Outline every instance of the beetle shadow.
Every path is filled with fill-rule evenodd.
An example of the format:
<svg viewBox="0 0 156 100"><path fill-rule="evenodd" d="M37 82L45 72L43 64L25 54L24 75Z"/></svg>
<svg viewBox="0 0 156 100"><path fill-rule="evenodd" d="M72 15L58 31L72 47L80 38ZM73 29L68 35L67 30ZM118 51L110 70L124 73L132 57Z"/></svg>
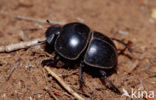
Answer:
<svg viewBox="0 0 156 100"><path fill-rule="evenodd" d="M57 68L62 68L68 70L70 70L78 68L78 65L79 61L75 60L77 61L72 61L64 59L65 58L60 57L58 60L58 61L55 62L54 59L47 59L42 61L41 65L43 66L47 66ZM59 64L59 62L60 62L60 63Z"/></svg>
<svg viewBox="0 0 156 100"><path fill-rule="evenodd" d="M61 68L68 70L76 69L80 66L78 65L80 62L80 60L72 61L67 60L63 58L60 58L62 59L58 59L63 62L64 62L64 65L60 67L56 66L58 65L50 62L52 62L54 61L50 59L48 60L44 60L42 61L42 65L45 66L45 62L47 66L58 68L58 69ZM106 88L107 88L113 92L119 94L120 94L120 92L116 92L113 88L107 85L106 84L104 77L103 78L99 70L103 70L104 69L101 69L93 67L87 65L86 64L84 68L83 66L83 72L85 72L90 75L94 78L97 77L95 78L100 78L101 81L104 86L105 84ZM115 68L108 70L104 70L105 72L107 77L108 77L114 73L116 73L116 66ZM115 89L117 89L116 86Z"/></svg>

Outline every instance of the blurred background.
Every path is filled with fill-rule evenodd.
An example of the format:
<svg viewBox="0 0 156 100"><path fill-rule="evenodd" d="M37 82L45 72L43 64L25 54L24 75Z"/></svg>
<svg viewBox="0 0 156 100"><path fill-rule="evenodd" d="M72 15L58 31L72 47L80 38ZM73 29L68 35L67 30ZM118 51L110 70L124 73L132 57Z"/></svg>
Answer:
<svg viewBox="0 0 156 100"><path fill-rule="evenodd" d="M59 22L64 23L75 22L79 22L84 23L89 26L93 30L98 31L110 37L114 37L122 40L127 43L131 43L131 47L136 50L142 53L130 53L126 51L126 54L132 56L129 58L123 55L120 55L119 58L117 74L112 74L109 78L121 91L125 89L131 93L131 88L144 90L149 91L156 91L156 32L156 0L43 0L0 0L0 46L4 46L9 44L16 43L23 41L27 41L38 38L44 37L44 33L49 25L48 23L43 23L35 21L31 21L23 20L20 16L43 20L50 20ZM71 95L64 91L56 81L51 79L44 70L41 65L42 60L46 59L48 57L44 50L44 46L40 45L28 49L24 49L9 53L0 53L0 100L44 100L57 99L52 97L51 97L50 93L54 95L59 99L64 100L68 100L75 99ZM111 100L115 99L119 100L132 99L126 96L120 97L122 96L116 94L105 87L97 77L92 77L90 74L84 73L85 82L87 87L84 88L84 93L88 95L86 98L96 100ZM71 73L77 72L79 69L69 69L69 70L62 68L51 68L59 75L64 74L69 76L63 78L67 84L75 88L79 89L78 77L78 73L69 75ZM18 67L14 72L9 80L10 81L5 81L12 67L16 65L17 61L20 63ZM116 44L118 48L123 48L118 44ZM49 92L45 91L47 87ZM150 100L146 96L145 99Z"/></svg>

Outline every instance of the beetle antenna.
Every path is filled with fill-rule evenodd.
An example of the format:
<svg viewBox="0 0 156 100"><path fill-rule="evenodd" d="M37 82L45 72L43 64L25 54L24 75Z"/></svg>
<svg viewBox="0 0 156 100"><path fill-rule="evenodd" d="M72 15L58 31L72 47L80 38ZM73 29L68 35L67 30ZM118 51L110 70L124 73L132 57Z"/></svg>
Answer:
<svg viewBox="0 0 156 100"><path fill-rule="evenodd" d="M48 20L45 21L49 24L50 24L50 21Z"/></svg>

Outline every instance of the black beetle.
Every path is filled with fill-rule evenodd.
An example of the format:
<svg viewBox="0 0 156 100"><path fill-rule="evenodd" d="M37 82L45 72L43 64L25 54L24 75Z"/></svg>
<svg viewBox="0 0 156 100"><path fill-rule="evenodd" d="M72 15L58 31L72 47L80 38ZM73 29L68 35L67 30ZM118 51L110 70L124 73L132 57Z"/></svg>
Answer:
<svg viewBox="0 0 156 100"><path fill-rule="evenodd" d="M80 61L80 67L79 71L80 81L81 86L83 82L82 74L82 70L86 65L90 67L96 67L99 71L99 72L105 79L109 83L111 87L116 93L120 93L120 91L113 85L111 81L107 79L107 76L105 70L111 70L117 67L117 59L118 55L117 53L117 49L115 45L112 40L115 40L121 43L126 46L127 49L128 47L126 44L119 40L118 39L110 38L105 35L95 31L91 31L89 27L84 24L76 22L72 23L70 23L63 26L50 26L45 33L47 43L52 47L49 48L54 48L55 51L57 56L55 56L53 61L50 62L53 63L57 63L57 62L60 58L61 57L67 60L72 61L76 61L78 58Z"/></svg>

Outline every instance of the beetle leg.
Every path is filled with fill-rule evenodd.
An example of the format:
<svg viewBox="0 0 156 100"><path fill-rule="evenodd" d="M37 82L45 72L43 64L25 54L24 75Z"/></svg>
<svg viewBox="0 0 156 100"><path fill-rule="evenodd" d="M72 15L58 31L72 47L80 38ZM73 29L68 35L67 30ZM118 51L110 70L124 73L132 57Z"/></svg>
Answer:
<svg viewBox="0 0 156 100"><path fill-rule="evenodd" d="M142 53L142 52L135 50L129 47L128 44L127 44L120 40L115 38L111 38L111 39L116 41L125 46L125 48L118 54L122 54L127 48L129 52Z"/></svg>
<svg viewBox="0 0 156 100"><path fill-rule="evenodd" d="M111 39L116 41L125 46L125 47L119 54L123 53L127 48L129 52L136 52L128 46L129 45L120 40L115 38L111 38Z"/></svg>
<svg viewBox="0 0 156 100"><path fill-rule="evenodd" d="M60 60L60 56L58 55L57 54L54 58L53 64L54 63L55 64Z"/></svg>
<svg viewBox="0 0 156 100"><path fill-rule="evenodd" d="M81 91L84 85L83 75L83 71L84 63L82 62L80 63L79 72L79 77L80 87Z"/></svg>
<svg viewBox="0 0 156 100"><path fill-rule="evenodd" d="M100 72L103 77L110 85L111 89L113 89L114 92L118 94L121 94L120 90L118 89L117 88L107 77L106 72L102 70L100 70Z"/></svg>
<svg viewBox="0 0 156 100"><path fill-rule="evenodd" d="M60 60L60 56L58 55L57 55L53 58L55 59L50 59L44 60L42 61L42 65L45 66L56 65L59 60Z"/></svg>

